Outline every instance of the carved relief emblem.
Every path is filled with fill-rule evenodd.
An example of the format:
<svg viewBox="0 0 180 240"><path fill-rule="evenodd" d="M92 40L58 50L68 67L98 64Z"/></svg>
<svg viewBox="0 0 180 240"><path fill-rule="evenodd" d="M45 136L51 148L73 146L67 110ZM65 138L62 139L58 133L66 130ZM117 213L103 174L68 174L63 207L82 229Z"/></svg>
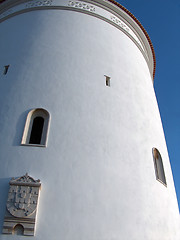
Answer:
<svg viewBox="0 0 180 240"><path fill-rule="evenodd" d="M40 180L35 180L27 174L17 179L11 179L7 202L6 205L7 209L5 218L4 222L3 233L11 233L13 232L13 228L7 232L7 228L6 225L10 226L9 225L9 222L12 222L12 226L14 226L14 222L16 218L16 220L17 224L21 224L23 226L24 230L24 235L34 235L34 229L36 213L38 201L39 192L40 188L41 185ZM28 224L32 224L31 228L27 228L26 225L27 220L25 219L28 219Z"/></svg>

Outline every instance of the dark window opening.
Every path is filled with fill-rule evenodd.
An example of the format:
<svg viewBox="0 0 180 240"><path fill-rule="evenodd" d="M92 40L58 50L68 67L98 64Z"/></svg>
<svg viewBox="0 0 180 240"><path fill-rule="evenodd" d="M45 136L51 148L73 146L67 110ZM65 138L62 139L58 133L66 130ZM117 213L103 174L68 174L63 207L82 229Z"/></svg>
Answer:
<svg viewBox="0 0 180 240"><path fill-rule="evenodd" d="M44 118L42 117L36 117L35 119L34 117L31 133L29 143L32 144L40 144L41 142L42 135L44 123Z"/></svg>
<svg viewBox="0 0 180 240"><path fill-rule="evenodd" d="M2 74L6 75L8 71L10 65L6 65L5 67L4 65L4 73Z"/></svg>

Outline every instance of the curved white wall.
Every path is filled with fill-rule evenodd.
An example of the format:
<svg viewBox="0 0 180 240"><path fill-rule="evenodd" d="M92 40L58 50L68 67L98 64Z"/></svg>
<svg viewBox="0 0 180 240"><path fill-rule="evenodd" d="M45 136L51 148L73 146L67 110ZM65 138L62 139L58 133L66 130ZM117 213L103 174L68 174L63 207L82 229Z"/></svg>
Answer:
<svg viewBox="0 0 180 240"><path fill-rule="evenodd" d="M0 23L0 62L1 66L0 87L0 148L0 224L2 228L10 177L22 176L27 172L33 177L42 181L42 187L38 210L35 239L72 240L113 240L140 240L179 240L179 214L171 170L159 113L147 60L140 49L131 38L118 28L107 22L94 16L81 12L58 9L37 10L26 12L8 18ZM32 108L43 108L50 112L51 118L47 148L24 146L20 146L27 114ZM167 188L156 179L152 153L153 146L160 151L163 161L167 184ZM20 239L19 236L0 235L0 240L14 239ZM105 86L105 75L111 76L111 87ZM10 64L8 73L3 76L3 66Z"/></svg>

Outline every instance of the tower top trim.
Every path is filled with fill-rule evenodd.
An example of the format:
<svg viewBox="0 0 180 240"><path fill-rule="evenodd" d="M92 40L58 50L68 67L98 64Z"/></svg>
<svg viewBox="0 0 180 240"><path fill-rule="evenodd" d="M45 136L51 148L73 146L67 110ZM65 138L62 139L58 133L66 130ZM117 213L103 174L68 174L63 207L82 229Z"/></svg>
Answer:
<svg viewBox="0 0 180 240"><path fill-rule="evenodd" d="M1 10L0 19L2 21L8 18L17 14L22 13L28 11L32 11L36 8L37 9L66 9L80 12L84 13L100 18L105 21L113 25L118 28L122 31L135 43L142 53L148 65L151 75L152 79L154 79L155 73L156 64L155 53L152 43L149 36L147 32L137 18L127 9L119 3L113 0L83 0L85 1L79 0L76 1L72 0L65 3L64 1L50 0L46 1L46 0L42 1L14 0L16 1L8 0L0 0ZM21 9L15 7L19 4ZM87 10L85 7L82 6L87 6Z"/></svg>

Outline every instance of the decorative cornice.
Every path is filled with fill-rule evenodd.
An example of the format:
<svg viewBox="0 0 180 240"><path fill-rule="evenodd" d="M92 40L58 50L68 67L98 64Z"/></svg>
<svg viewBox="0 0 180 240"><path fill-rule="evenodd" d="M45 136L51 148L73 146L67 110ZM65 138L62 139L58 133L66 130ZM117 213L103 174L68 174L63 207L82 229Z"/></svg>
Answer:
<svg viewBox="0 0 180 240"><path fill-rule="evenodd" d="M140 49L144 55L148 64L151 73L153 78L154 78L156 65L155 52L151 41L149 36L147 32L137 18L128 10L123 6L117 2L113 0L111 0L101 1L107 3L111 3L114 8L118 7L117 11L119 7L123 13L129 16L132 21L134 20L134 24L135 22L139 28L139 29L144 35L144 39L146 39L148 44L149 44L149 51L151 51L152 56L152 60L151 62L148 55L147 57L147 53L140 41L134 32L127 26L125 22L124 22L118 17L112 14L109 19L105 17L98 15L98 13L95 13L95 7L94 10L90 8L88 4L81 3L82 0L79 0L75 2L78 3L83 6L87 5L88 9L85 9L79 6L73 5L75 1L71 0L73 1L67 1L68 7L76 9L76 11L84 12L85 13L90 14L103 19L111 24L115 24L116 27L118 27L126 33L136 44ZM46 2L40 5L36 3L42 3L43 1L31 1L25 5L25 9L21 11L27 11L27 7L31 9L35 7L50 7L51 9L52 1L52 0L43 2ZM104 5L98 0L90 0L89 2L96 4L97 2L97 10L98 8L98 4L99 6ZM11 10L11 9L4 13L4 18L8 15L12 15ZM0 4L7 1L7 3L11 1L9 0L0 0ZM20 1L21 3L25 3L27 1ZM2 13L1 15L1 19L3 17ZM70 3L72 3L72 7L71 5ZM60 9L59 5L58 8Z"/></svg>

